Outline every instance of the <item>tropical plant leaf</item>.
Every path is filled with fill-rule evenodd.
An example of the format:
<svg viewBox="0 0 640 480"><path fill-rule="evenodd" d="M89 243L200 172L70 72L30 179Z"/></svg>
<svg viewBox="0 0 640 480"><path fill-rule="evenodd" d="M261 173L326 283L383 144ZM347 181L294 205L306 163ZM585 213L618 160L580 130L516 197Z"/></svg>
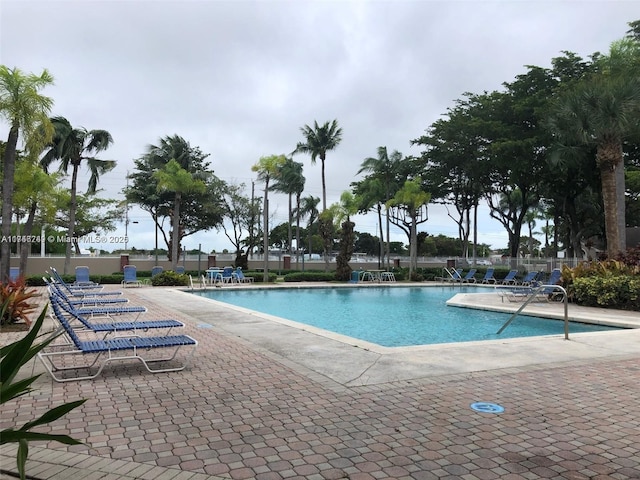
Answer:
<svg viewBox="0 0 640 480"><path fill-rule="evenodd" d="M25 466L28 455L28 444L27 440L20 440L18 449L17 454L17 461L18 471L20 475L20 480L25 480L26 476Z"/></svg>
<svg viewBox="0 0 640 480"><path fill-rule="evenodd" d="M56 441L68 445L80 445L84 442L71 438L69 435L53 434L16 430L2 430L2 437L0 441L0 445L7 443L18 443L32 441Z"/></svg>
<svg viewBox="0 0 640 480"><path fill-rule="evenodd" d="M0 405L12 399L25 394L31 391L30 386L40 375L37 375L32 377L27 378L14 383L0 385Z"/></svg>
<svg viewBox="0 0 640 480"><path fill-rule="evenodd" d="M44 414L37 419L27 423L23 425L20 429L20 431L25 431L37 426L49 423L54 421L63 416L70 411L76 408L86 402L86 399L85 399L67 403L56 407L55 407Z"/></svg>

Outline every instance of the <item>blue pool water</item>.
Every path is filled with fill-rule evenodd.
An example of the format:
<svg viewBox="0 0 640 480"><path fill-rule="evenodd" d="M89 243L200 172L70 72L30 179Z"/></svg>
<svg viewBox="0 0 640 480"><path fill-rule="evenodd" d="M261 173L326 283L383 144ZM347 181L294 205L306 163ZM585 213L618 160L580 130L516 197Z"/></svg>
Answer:
<svg viewBox="0 0 640 480"><path fill-rule="evenodd" d="M230 290L218 289L193 293L208 298L317 327L384 346L392 347L498 339L544 335L559 335L564 333L564 321L525 316L519 316L499 335L495 334L508 319L510 314L446 306L445 302L457 293L470 293L488 291L472 287L453 288L447 287L373 288L314 288ZM611 330L616 328L599 325L591 325L572 322L569 329L571 333Z"/></svg>

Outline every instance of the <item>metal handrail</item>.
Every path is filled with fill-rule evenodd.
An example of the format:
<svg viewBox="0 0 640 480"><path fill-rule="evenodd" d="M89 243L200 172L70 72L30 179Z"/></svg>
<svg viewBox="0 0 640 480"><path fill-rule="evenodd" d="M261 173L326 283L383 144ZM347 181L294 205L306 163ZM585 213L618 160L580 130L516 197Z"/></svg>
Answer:
<svg viewBox="0 0 640 480"><path fill-rule="evenodd" d="M569 340L568 304L568 299L566 290L562 287L558 285L540 285L517 311L513 313L504 325L499 330L496 334L501 334L504 329L522 312L526 306L530 303L544 290L550 288L555 290L559 290L563 293L564 313L564 332L565 340Z"/></svg>

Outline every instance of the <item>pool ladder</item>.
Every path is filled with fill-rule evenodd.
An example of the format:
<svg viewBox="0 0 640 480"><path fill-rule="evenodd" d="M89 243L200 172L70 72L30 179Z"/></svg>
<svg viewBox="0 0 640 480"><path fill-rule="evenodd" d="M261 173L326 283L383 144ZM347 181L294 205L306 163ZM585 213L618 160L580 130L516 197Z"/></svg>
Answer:
<svg viewBox="0 0 640 480"><path fill-rule="evenodd" d="M544 290L549 289L561 291L563 295L564 311L564 336L565 340L569 340L569 332L568 309L568 299L566 290L562 287L558 285L541 285L535 289L532 294L522 305L516 312L514 312L496 334L501 334L504 330L524 309L531 302Z"/></svg>

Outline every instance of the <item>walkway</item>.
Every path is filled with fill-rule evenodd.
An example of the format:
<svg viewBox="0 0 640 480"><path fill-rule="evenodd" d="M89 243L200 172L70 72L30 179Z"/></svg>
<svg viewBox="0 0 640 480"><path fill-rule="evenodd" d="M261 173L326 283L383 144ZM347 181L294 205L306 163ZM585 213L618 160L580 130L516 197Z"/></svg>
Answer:
<svg viewBox="0 0 640 480"><path fill-rule="evenodd" d="M46 376L37 381L35 392L1 408L1 428L31 420L53 406L79 397L89 401L56 423L56 432L64 431L85 442L84 446L65 447L54 443L31 447L27 473L40 479L203 479L207 478L394 479L625 479L640 478L640 331L576 335L568 342L560 338L511 340L463 346L455 345L385 349L351 344L313 332L293 329L286 324L164 288L126 289L132 303L151 306L147 318L177 318L188 323L187 331L201 342L196 360L187 372L150 375L134 364L109 367L97 380L59 385ZM473 402L493 402L506 408L503 414L480 413L469 408ZM2 469L16 470L12 449L4 445L0 451Z"/></svg>

